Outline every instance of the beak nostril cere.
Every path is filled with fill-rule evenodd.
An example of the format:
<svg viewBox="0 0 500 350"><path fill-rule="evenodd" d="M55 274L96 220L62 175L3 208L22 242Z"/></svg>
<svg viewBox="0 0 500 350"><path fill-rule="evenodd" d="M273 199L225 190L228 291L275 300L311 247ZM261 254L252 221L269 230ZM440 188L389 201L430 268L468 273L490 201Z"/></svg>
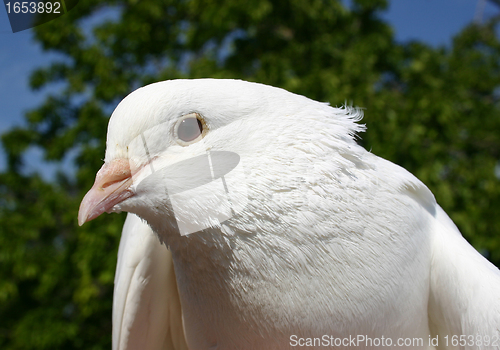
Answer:
<svg viewBox="0 0 500 350"><path fill-rule="evenodd" d="M104 164L97 174L94 185L84 198L81 204L79 214L79 224L81 225L85 222L93 219L102 213L111 209L116 204L128 198L134 194L128 190L132 182L132 176L128 159L117 159Z"/></svg>

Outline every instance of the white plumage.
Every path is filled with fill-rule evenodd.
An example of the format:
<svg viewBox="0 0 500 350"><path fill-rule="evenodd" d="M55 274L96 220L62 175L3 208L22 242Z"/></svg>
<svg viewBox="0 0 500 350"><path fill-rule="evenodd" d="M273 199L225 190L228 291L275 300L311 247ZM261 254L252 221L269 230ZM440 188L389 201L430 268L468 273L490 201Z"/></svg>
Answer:
<svg viewBox="0 0 500 350"><path fill-rule="evenodd" d="M113 310L113 349L290 349L318 338L324 341L315 348L333 347L333 339L359 338L390 339L394 348L447 349L500 349L500 272L468 244L425 185L401 167L369 153L353 141L354 133L363 130L360 111L348 108L339 109L272 87L243 81L206 79L159 82L137 90L121 101L110 119L105 163L79 210L80 225L106 211L129 211L119 250ZM238 169L227 166L224 178L213 174L221 151L239 155ZM207 156L211 159L212 183L196 180L206 173L188 162ZM193 118L203 132L197 138L192 129L181 130L182 118ZM184 218L191 227L202 227L201 231L179 234ZM188 189L172 191L172 184L181 186L186 177L193 181ZM217 220L214 212L231 210L230 218ZM398 339L423 339L408 346L398 345ZM355 344L360 348L389 348L364 342ZM466 336L466 343L452 343L452 336ZM215 196L217 182L225 192ZM178 164L190 164L191 173ZM334 348L353 348L345 343ZM170 253L160 241L170 247Z"/></svg>

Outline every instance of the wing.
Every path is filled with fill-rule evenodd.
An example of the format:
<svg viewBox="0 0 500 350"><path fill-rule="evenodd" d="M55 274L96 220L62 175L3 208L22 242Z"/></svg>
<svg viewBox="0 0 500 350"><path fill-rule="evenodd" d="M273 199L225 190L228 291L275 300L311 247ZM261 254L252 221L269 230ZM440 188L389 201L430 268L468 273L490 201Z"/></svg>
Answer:
<svg viewBox="0 0 500 350"><path fill-rule="evenodd" d="M449 341L455 334L460 341L460 335L464 335L467 343L462 349L500 349L500 271L475 250L462 236L452 221L439 206L436 213L436 226L433 239L430 284L429 314L431 330L434 334L439 336L439 344L444 343L444 338L447 334Z"/></svg>
<svg viewBox="0 0 500 350"><path fill-rule="evenodd" d="M172 350L187 349L183 329L181 308L172 259L169 250L161 244L150 227L134 214L128 214L123 230L119 248L114 290L113 311L113 350Z"/></svg>

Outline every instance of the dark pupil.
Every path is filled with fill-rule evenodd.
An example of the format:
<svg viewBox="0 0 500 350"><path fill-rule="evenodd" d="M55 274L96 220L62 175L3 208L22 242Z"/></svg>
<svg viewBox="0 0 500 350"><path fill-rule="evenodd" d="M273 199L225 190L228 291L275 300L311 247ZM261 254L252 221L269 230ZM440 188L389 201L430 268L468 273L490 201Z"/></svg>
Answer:
<svg viewBox="0 0 500 350"><path fill-rule="evenodd" d="M201 121L196 118L187 118L182 120L178 128L177 134L179 138L183 141L188 142L193 140L197 138L201 134L203 129Z"/></svg>

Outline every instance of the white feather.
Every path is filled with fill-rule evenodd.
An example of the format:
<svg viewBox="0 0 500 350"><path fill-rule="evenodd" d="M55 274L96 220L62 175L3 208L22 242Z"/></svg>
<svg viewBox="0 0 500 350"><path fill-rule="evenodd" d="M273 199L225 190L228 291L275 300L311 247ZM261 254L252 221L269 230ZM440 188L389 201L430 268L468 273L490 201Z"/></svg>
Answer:
<svg viewBox="0 0 500 350"><path fill-rule="evenodd" d="M181 310L171 255L165 246L161 245L149 226L133 214L128 214L123 230L120 243L116 273L113 306L113 349L138 349L158 350L171 349L187 349L183 331Z"/></svg>
<svg viewBox="0 0 500 350"><path fill-rule="evenodd" d="M306 339L327 336L342 338L365 336L373 338L422 339L422 344L404 347L426 349L499 349L500 345L477 346L477 342L461 347L451 344L451 336L499 337L500 328L500 272L466 242L425 185L401 167L369 153L354 142L354 134L363 129L360 110L334 108L276 88L241 81L205 79L161 82L142 88L131 94L117 107L110 121L105 162L127 157L142 165L150 163L164 167L208 151L231 151L241 156L245 170L238 182L249 196L245 208L230 219L186 236L180 236L174 229L174 215L166 204L169 199L160 170L150 177L139 173L132 189L136 194L115 208L135 213L147 221L161 240L171 248L177 286L173 277L170 256L144 224L130 217L126 223L120 248L113 317L115 349L159 349L183 335L178 307L180 298L186 341L190 349L292 349L291 336ZM171 131L178 118L192 112L201 113L210 129L204 139L185 148L177 144ZM187 210L204 215L210 191L199 189ZM130 146L143 133L148 133L148 158L142 149ZM429 343L429 337L439 336L439 347ZM374 348L362 342L358 348Z"/></svg>

